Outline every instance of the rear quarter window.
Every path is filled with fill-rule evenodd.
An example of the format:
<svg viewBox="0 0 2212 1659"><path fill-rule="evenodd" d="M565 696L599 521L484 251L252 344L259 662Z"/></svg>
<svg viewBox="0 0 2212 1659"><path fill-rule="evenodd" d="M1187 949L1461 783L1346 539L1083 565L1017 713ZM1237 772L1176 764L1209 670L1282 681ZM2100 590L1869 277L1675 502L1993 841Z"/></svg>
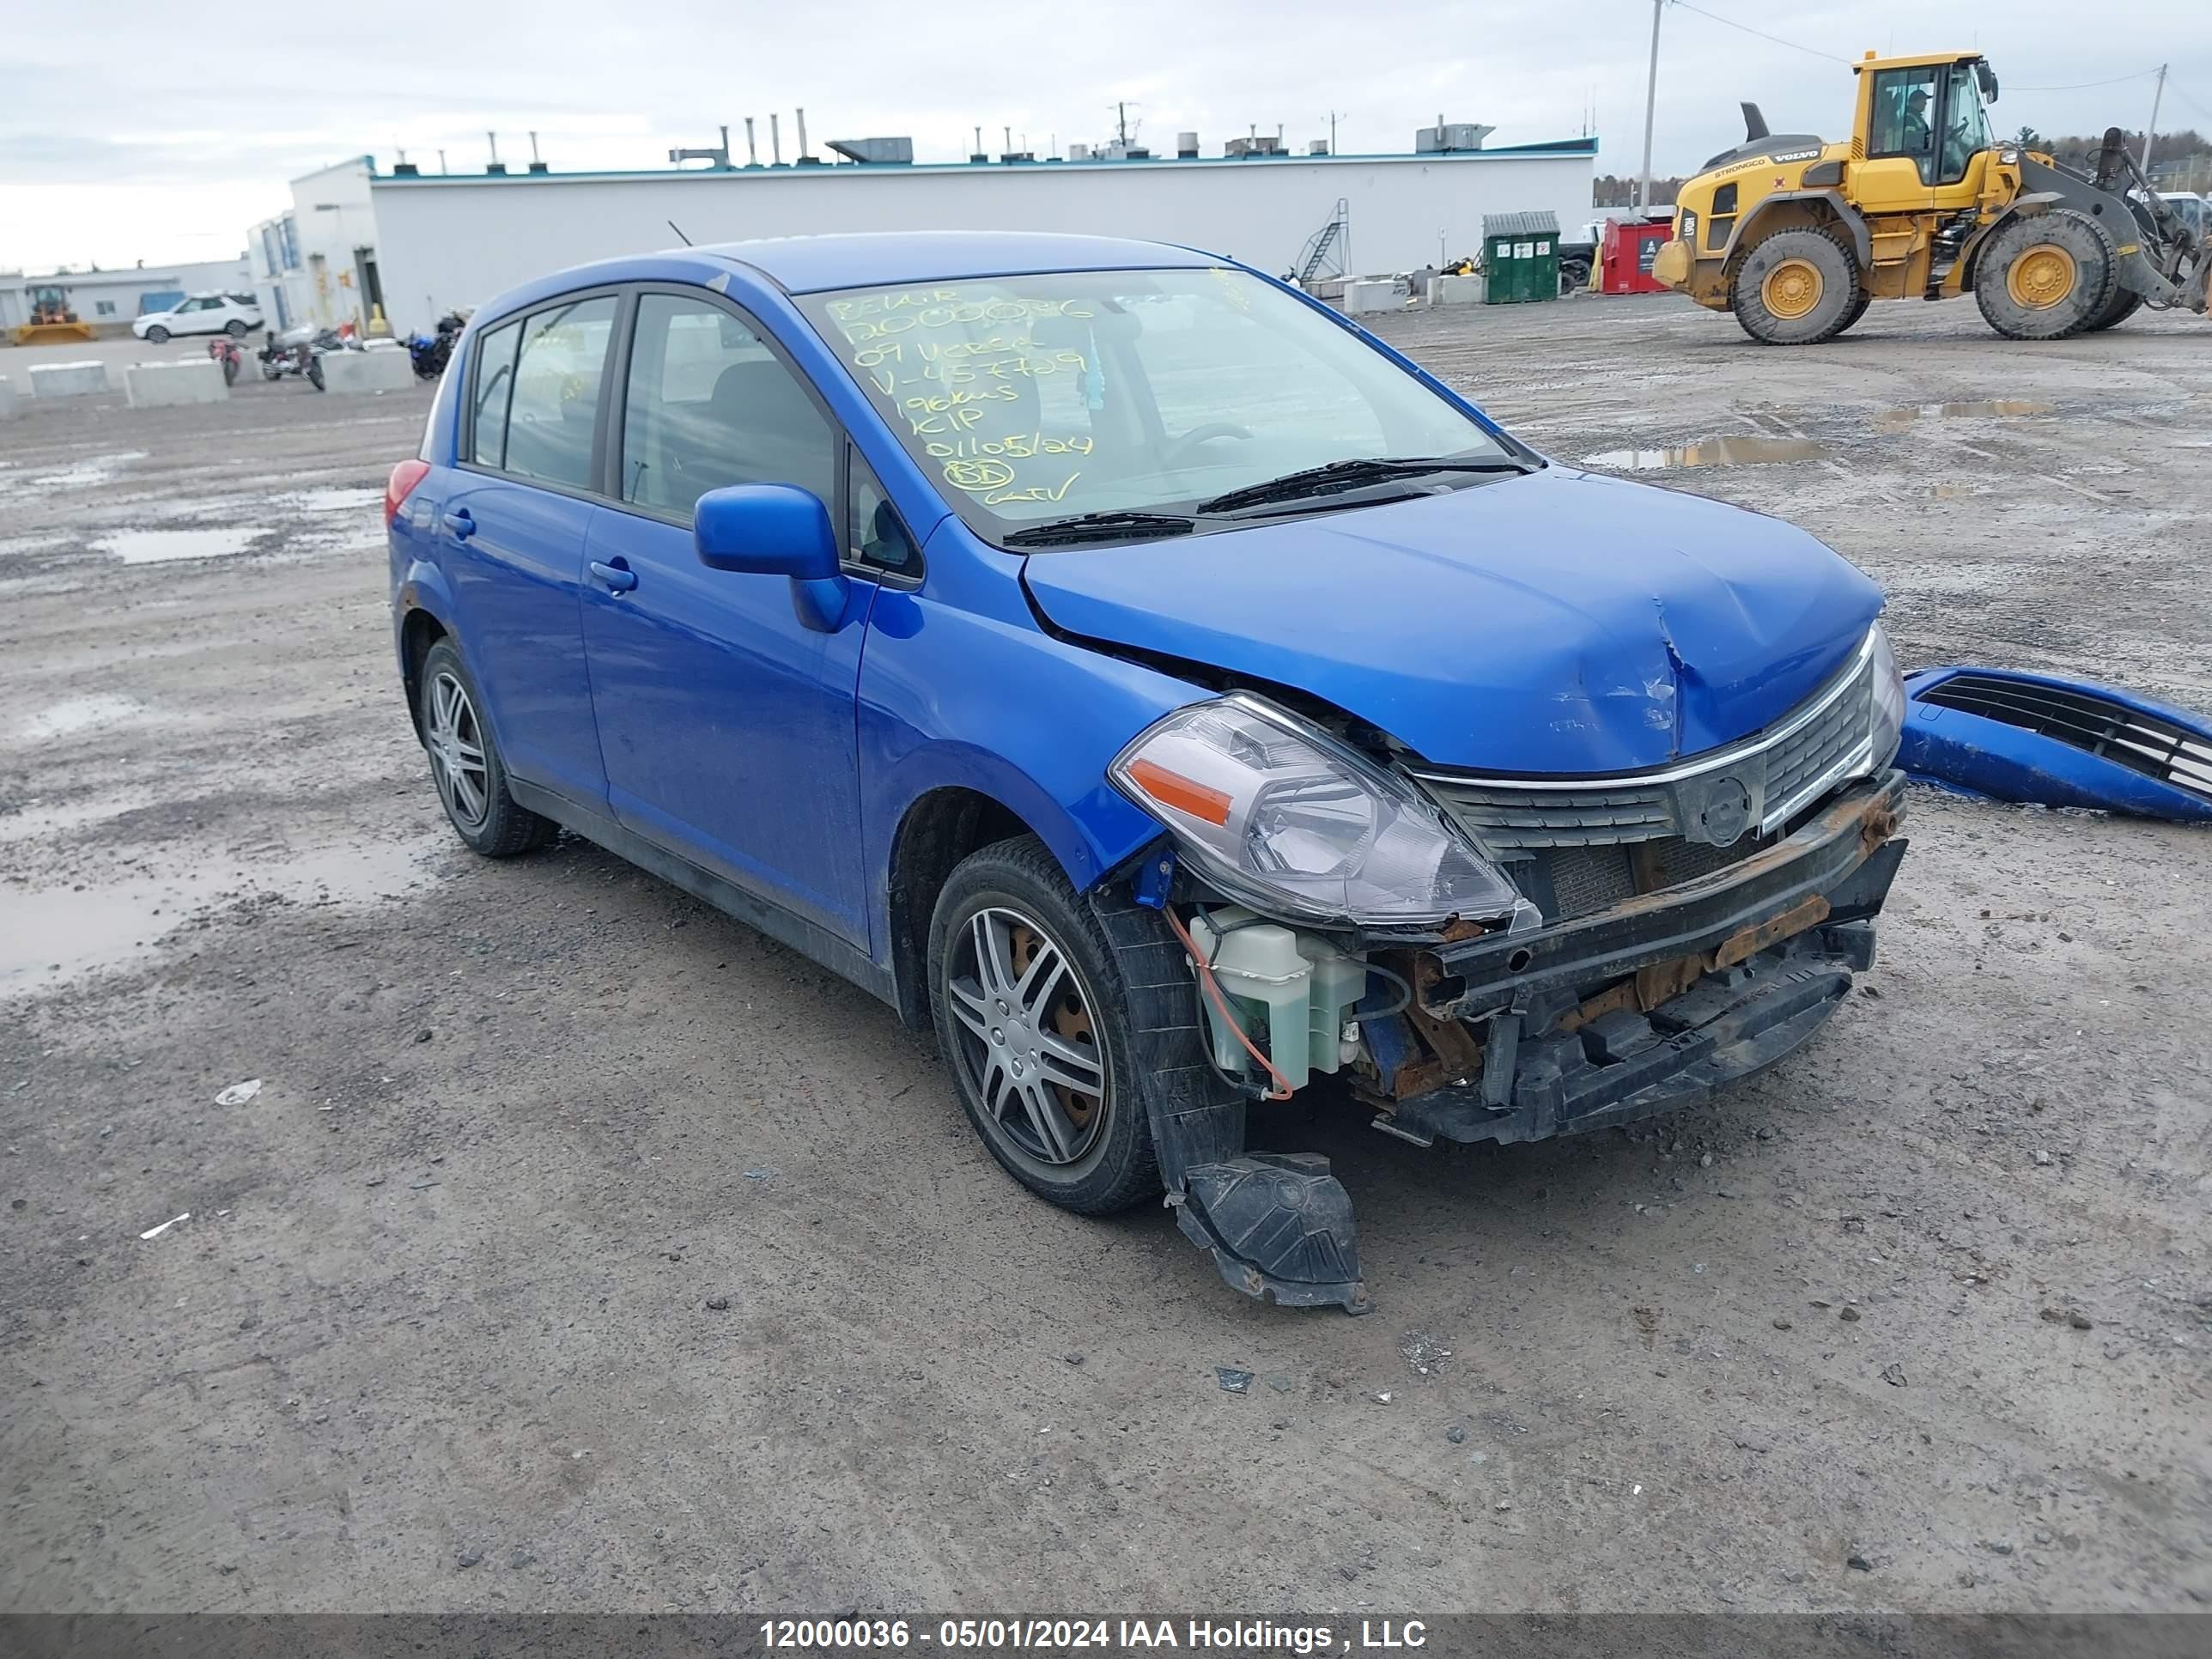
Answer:
<svg viewBox="0 0 2212 1659"><path fill-rule="evenodd" d="M471 385L471 459L476 465L496 469L504 465L507 422L520 325L518 320L487 333L478 348L477 365Z"/></svg>

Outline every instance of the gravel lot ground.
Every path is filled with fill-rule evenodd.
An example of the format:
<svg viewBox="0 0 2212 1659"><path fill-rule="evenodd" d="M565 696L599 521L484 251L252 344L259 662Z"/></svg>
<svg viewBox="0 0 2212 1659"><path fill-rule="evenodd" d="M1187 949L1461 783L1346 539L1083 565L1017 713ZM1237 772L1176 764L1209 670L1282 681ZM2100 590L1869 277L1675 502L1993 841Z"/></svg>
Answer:
<svg viewBox="0 0 2212 1659"><path fill-rule="evenodd" d="M391 664L377 490L415 441L428 394L342 401L286 381L204 412L56 404L0 428L0 1610L842 1609L880 1610L2193 1609L2212 1594L2212 838L2175 828L1958 802L1919 791L1878 966L1819 1042L1755 1084L1678 1120L1528 1148L1417 1151L1324 1096L1267 1125L1272 1144L1326 1152L1354 1197L1377 1315L1290 1314L1231 1294L1158 1209L1085 1223L1026 1199L975 1143L926 1042L812 966L585 843L500 865L470 857L443 827ZM1966 306L1882 306L1832 347L1771 351L1676 301L1576 301L1384 318L1381 331L1564 460L1626 469L1674 445L1803 457L1641 472L1804 523L1885 582L1907 665L1962 659L2079 671L2212 708L2212 326L2140 317L2114 333L2039 349L1997 342ZM1257 1372L1249 1396L1219 1390L1216 1365Z"/></svg>

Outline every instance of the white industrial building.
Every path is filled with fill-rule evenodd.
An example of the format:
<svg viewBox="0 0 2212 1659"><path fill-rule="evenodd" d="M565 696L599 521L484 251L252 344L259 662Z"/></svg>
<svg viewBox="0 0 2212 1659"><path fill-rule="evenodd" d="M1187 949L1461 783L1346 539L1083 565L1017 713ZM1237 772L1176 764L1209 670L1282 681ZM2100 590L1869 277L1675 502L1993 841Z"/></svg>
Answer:
<svg viewBox="0 0 2212 1659"><path fill-rule="evenodd" d="M292 210L252 227L248 252L265 319L278 331L300 324L333 328L349 322L365 333L380 301L377 254L378 233L371 191L374 173L374 159L365 154L307 174L291 182Z"/></svg>
<svg viewBox="0 0 2212 1659"><path fill-rule="evenodd" d="M1244 155L1197 156L1195 135L1183 135L1183 155L915 165L903 161L732 166L632 172L419 173L406 167L380 173L364 156L295 181L293 211L254 230L255 259L268 306L287 320L372 326L379 303L395 331L428 330L446 310L483 303L512 285L582 262L673 246L682 236L696 244L853 230L1029 229L1140 237L1205 248L1279 274L1297 270L1332 222L1323 272L1398 272L1478 252L1484 215L1549 209L1563 224L1588 218L1597 142L1593 137L1493 149L1477 148L1487 128L1440 126L1419 135L1420 149L1401 155L1286 155L1270 146ZM847 152L899 154L904 140L864 140Z"/></svg>
<svg viewBox="0 0 2212 1659"><path fill-rule="evenodd" d="M35 295L59 289L65 304L81 319L105 333L123 334L135 317L167 308L187 295L211 292L252 293L256 289L246 254L228 259L159 265L139 264L122 270L36 273L0 272L0 331L27 322Z"/></svg>

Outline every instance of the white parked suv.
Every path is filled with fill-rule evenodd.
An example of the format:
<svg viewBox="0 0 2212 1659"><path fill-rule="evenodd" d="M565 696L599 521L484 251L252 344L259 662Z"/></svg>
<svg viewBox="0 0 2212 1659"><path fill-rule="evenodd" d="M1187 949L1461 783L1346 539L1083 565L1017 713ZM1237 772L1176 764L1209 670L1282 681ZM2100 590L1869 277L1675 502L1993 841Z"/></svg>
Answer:
<svg viewBox="0 0 2212 1659"><path fill-rule="evenodd" d="M251 298L227 294L213 293L191 296L170 310L144 314L133 320L131 331L138 337L157 344L179 335L227 333L235 339L263 326L263 316L257 302Z"/></svg>

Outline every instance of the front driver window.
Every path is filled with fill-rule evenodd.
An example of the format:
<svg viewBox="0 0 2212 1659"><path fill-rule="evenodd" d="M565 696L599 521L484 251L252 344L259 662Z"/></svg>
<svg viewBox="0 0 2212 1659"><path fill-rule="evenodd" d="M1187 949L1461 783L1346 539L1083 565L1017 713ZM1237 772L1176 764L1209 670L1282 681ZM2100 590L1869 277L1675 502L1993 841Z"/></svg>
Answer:
<svg viewBox="0 0 2212 1659"><path fill-rule="evenodd" d="M836 501L836 444L832 428L795 376L755 332L731 313L708 302L649 293L639 301L625 402L622 456L622 494L625 501L689 520L698 497L710 489L741 483L787 483L808 490L828 506Z"/></svg>

